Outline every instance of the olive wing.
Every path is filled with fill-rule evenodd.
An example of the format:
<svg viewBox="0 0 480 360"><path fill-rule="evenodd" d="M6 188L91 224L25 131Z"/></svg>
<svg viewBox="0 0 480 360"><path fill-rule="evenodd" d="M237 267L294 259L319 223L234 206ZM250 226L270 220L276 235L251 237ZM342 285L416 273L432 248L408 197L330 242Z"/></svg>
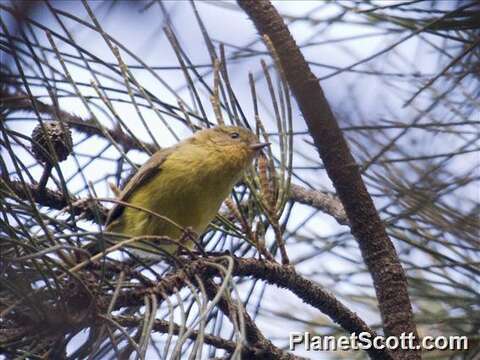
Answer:
<svg viewBox="0 0 480 360"><path fill-rule="evenodd" d="M175 148L165 148L154 153L148 161L143 165L140 168L127 183L117 199L118 201L127 202L134 192L160 172L162 165ZM108 225L117 219L121 216L125 207L122 204L116 203L110 211L107 217L106 225Z"/></svg>

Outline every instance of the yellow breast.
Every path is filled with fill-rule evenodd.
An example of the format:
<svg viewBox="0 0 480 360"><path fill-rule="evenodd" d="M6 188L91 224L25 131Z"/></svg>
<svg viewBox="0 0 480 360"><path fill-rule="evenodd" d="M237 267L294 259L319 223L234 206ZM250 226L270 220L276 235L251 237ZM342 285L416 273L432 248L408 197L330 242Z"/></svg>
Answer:
<svg viewBox="0 0 480 360"><path fill-rule="evenodd" d="M199 235L203 233L216 214L223 201L229 194L232 188L241 175L243 166L232 164L222 164L217 157L213 157L204 151L176 151L166 159L157 175L152 178L133 193L128 202L136 206L148 209L168 218L184 228L190 227ZM182 234L180 230L167 222L148 213L126 207L120 218L111 224L108 230L135 237L145 235L162 235L177 240ZM177 246L171 244L159 246L165 251L172 253L176 252ZM152 251L145 243L138 243L139 248ZM193 244L184 244L191 249Z"/></svg>

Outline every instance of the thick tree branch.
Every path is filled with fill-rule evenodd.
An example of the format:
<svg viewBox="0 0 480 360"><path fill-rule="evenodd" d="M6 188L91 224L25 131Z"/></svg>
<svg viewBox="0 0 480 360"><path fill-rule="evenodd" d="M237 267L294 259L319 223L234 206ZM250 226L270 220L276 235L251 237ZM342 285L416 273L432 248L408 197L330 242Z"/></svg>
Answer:
<svg viewBox="0 0 480 360"><path fill-rule="evenodd" d="M328 316L345 330L350 333L369 332L372 337L376 336L375 331L369 328L367 324L332 295L313 282L296 273L293 267L282 266L276 263L264 261L252 258L247 259L234 257L233 276L250 276L289 290L295 294L304 302L316 308ZM195 275L200 275L204 278L210 279L217 276L221 276L218 266L212 265L218 263L222 264L222 259L211 256L190 262L179 271L165 276L162 280L152 287L147 287L133 291L123 293L119 298L116 304L117 308L142 304L144 295L154 293L159 295L172 293L185 286L185 278L195 283ZM384 350L369 349L368 352L372 359L379 359L386 360L392 358L390 354ZM269 344L262 344L261 348L267 348L271 351L276 351L274 347L272 349Z"/></svg>
<svg viewBox="0 0 480 360"><path fill-rule="evenodd" d="M342 225L349 225L349 222L341 201L335 197L329 194L314 190L310 190L295 184L291 184L290 189L290 198L292 201L311 206L321 211L334 217L337 222Z"/></svg>
<svg viewBox="0 0 480 360"><path fill-rule="evenodd" d="M372 276L386 335L400 336L403 332L417 334L408 293L406 277L394 247L378 214L363 181L358 167L350 151L328 102L314 74L313 74L280 15L268 0L246 0L237 2L248 15L261 35L268 35L278 55L282 68L307 124L310 133L318 150L327 172L344 206L353 234L359 243L363 258ZM419 352L405 352L397 355L399 358L420 359Z"/></svg>
<svg viewBox="0 0 480 360"><path fill-rule="evenodd" d="M41 191L39 191L39 185L23 183L20 181L13 181L6 184L5 189L9 188L17 196L22 199L30 199L28 193L30 193L33 200L40 205L48 207L52 209L60 210L64 209L72 211L74 215L84 214L85 218L89 220L104 222L108 213L108 209L93 199L82 199L71 196L67 198L68 195L62 194L64 192L52 190L45 188Z"/></svg>
<svg viewBox="0 0 480 360"><path fill-rule="evenodd" d="M211 279L216 275L220 275L218 267L213 266L212 262L208 266L208 261L203 258L190 263L185 267L174 273L166 276L152 287L144 287L132 292L125 292L119 298L116 304L116 308L120 308L124 306L135 306L141 303L144 295L155 293L161 298L166 295L170 295L187 285L186 279L199 287L198 280L200 276L204 288L209 299L213 300L219 292L219 287ZM260 331L254 321L246 311L242 311L248 347L256 352L250 358L260 358L266 360L298 360L299 358L278 348L268 339ZM222 296L217 305L221 312L227 316L232 323L235 322L238 312L237 305L224 296ZM213 273L204 270L209 269L213 267ZM210 259L218 260L212 256Z"/></svg>

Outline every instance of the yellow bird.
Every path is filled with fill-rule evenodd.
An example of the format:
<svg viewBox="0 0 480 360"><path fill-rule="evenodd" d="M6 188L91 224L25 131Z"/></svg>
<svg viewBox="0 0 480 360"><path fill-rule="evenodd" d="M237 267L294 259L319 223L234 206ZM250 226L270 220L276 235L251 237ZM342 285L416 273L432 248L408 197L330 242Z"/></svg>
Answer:
<svg viewBox="0 0 480 360"><path fill-rule="evenodd" d="M252 161L268 143L260 143L256 135L246 128L224 125L202 130L174 146L157 151L137 172L128 182L119 195L118 200L131 204L133 207L117 204L111 209L107 221L107 231L133 237L139 237L147 235L166 236L178 242L183 232L173 224L139 208L147 209L169 219L184 228L191 227L199 236L204 232L217 213L222 203L230 193L235 184L239 181ZM164 241L150 246L155 240L141 239L130 245L142 253L158 253L158 247L171 255L177 251L178 245ZM191 240L183 245L190 249L194 246Z"/></svg>

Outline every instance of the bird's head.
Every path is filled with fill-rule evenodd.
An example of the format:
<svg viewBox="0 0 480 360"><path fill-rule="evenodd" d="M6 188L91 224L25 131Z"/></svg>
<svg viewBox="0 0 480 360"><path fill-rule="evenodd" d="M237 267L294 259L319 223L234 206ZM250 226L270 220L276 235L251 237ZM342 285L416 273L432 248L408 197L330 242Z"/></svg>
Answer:
<svg viewBox="0 0 480 360"><path fill-rule="evenodd" d="M216 153L222 158L224 162L228 162L231 166L241 170L245 169L260 152L264 148L271 144L260 142L257 136L251 130L242 127L221 125L216 127L201 130L194 135L194 140L197 145L205 146Z"/></svg>
<svg viewBox="0 0 480 360"><path fill-rule="evenodd" d="M256 135L251 130L242 127L221 125L216 127L202 130L196 133L195 137L198 143L201 143L216 148L220 151L228 151L226 152L236 151L244 153L252 158L259 154L262 149L271 144L267 143L261 143Z"/></svg>

